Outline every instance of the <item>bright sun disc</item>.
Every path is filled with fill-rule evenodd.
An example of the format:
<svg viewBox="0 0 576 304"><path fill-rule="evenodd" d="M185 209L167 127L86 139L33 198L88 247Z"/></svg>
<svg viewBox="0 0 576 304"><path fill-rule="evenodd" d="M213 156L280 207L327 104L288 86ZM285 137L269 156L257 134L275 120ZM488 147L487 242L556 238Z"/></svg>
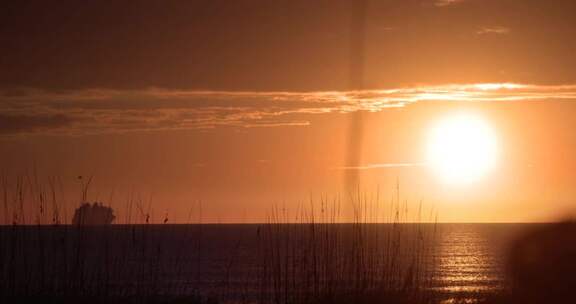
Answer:
<svg viewBox="0 0 576 304"><path fill-rule="evenodd" d="M495 134L488 124L479 117L467 114L459 114L447 118L441 121L431 129L428 140L427 151L427 163L441 178L444 182L457 184L473 182L477 180L493 169L496 163L497 153L497 143Z"/></svg>

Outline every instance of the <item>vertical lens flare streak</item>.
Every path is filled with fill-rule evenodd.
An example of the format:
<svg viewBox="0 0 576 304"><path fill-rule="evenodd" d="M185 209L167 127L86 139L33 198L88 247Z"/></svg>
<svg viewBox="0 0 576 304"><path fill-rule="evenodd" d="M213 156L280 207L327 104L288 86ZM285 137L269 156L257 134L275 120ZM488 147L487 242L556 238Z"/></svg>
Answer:
<svg viewBox="0 0 576 304"><path fill-rule="evenodd" d="M351 0L350 48L349 85L351 91L363 90L364 81L364 75L365 61L364 57L365 49L365 37L367 5L367 0ZM348 167L359 166L361 159L363 136L363 124L361 111L357 111L351 114L348 129L347 150L346 161ZM359 174L354 170L350 170L346 172L345 181L345 186L350 190L359 185Z"/></svg>

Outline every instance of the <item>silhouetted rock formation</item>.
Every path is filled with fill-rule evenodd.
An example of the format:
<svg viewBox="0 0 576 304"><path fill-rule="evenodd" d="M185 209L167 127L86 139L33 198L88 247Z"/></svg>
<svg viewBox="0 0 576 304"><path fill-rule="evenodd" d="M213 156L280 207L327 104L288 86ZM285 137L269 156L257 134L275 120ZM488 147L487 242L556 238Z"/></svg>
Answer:
<svg viewBox="0 0 576 304"><path fill-rule="evenodd" d="M92 204L86 202L79 206L75 211L72 221L73 225L106 225L110 224L114 221L115 217L112 208L105 206L101 203L95 202Z"/></svg>
<svg viewBox="0 0 576 304"><path fill-rule="evenodd" d="M572 222L562 223L542 226L527 234L515 242L510 250L509 261L510 274L514 284L513 288L514 300L519 303L575 303L576 291L574 280L576 273L576 223Z"/></svg>

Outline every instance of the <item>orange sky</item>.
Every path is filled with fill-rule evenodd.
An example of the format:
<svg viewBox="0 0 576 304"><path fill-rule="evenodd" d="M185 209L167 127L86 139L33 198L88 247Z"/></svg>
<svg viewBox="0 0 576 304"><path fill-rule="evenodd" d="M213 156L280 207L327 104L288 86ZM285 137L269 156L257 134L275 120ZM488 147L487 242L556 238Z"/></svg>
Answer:
<svg viewBox="0 0 576 304"><path fill-rule="evenodd" d="M41 176L61 176L69 210L78 202L78 175L95 177L90 197L116 206L120 222L126 218L125 197L131 194L149 200L156 222L168 212L171 222L187 222L189 210L202 200L204 222L263 222L274 205L286 205L292 210L310 198L345 196L344 181L348 122L352 112L363 111L364 137L359 172L364 193L371 195L379 191L383 201L391 200L398 180L403 200L437 210L440 221L472 222L481 221L547 221L574 208L576 169L576 120L576 61L572 58L576 46L573 1L417 1L369 1L367 14L365 91L349 92L348 87L349 1L238 1L233 3L217 1L163 2L159 4L106 1L84 5L65 0L48 11L46 2L13 3L0 13L0 38L3 48L0 63L0 167L10 178L35 168ZM427 166L423 166L428 131L437 121L461 111L477 114L493 128L499 143L498 166L476 183L460 186L442 184ZM477 86L484 83L509 84L502 86Z"/></svg>

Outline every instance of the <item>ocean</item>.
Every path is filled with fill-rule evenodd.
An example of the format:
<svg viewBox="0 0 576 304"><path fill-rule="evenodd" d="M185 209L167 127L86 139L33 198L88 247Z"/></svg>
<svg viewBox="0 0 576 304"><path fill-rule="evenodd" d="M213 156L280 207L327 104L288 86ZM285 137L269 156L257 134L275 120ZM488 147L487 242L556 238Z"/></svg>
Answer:
<svg viewBox="0 0 576 304"><path fill-rule="evenodd" d="M4 294L54 293L64 294L72 290L79 293L158 294L170 295L197 294L218 298L225 302L254 301L266 293L275 292L290 285L293 294L295 290L336 286L351 278L368 286L376 282L390 281L389 285L406 284L408 272L412 279L416 263L422 287L433 290L449 298L454 295L475 296L504 290L507 286L507 252L511 242L524 232L543 224L347 224L207 224L203 225L120 225L85 227L59 226L0 226L0 292ZM387 277L400 278L395 284Z"/></svg>

